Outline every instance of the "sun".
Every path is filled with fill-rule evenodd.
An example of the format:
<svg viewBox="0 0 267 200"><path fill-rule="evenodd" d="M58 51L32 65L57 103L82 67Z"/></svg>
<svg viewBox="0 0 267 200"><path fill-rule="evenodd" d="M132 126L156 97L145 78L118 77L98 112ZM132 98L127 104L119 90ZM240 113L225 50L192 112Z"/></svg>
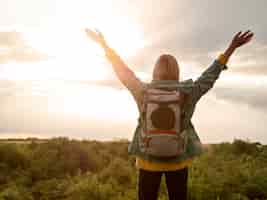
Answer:
<svg viewBox="0 0 267 200"><path fill-rule="evenodd" d="M61 27L60 29L51 27L48 27L40 29L42 28L25 33L25 39L31 46L42 54L47 55L48 59L44 61L36 62L34 68L43 67L45 67L45 70L42 68L40 76L47 77L51 77L50 75L57 72L58 76L54 77L66 80L70 79L81 80L102 80L108 79L111 72L111 69L102 49L95 43L88 38L83 27L74 27L73 29L66 27ZM99 28L103 33L109 45L116 50L119 55L126 59L134 55L145 44L140 30L136 24L130 24L125 21L119 21L112 24L104 24L99 22ZM32 71L25 71L25 76L29 76ZM123 27L122 31L112 27Z"/></svg>
<svg viewBox="0 0 267 200"><path fill-rule="evenodd" d="M27 89L28 93L23 95L32 97L32 101L39 99L35 96L47 96L49 99L49 111L53 115L59 112L61 117L74 116L89 119L96 119L115 120L114 116L121 121L126 120L133 119L137 114L133 101L126 91L116 89L109 86L97 85L99 81L106 80L110 80L114 78L114 73L110 64L106 58L103 50L95 43L88 38L85 32L85 28L98 29L103 33L108 43L125 61L136 54L138 50L145 45L144 34L139 24L128 16L121 15L113 10L112 2L104 7L98 1L90 2L90 0L79 4L75 2L75 6L80 5L78 9L73 9L74 5L66 3L63 8L45 23L35 27L30 27L21 31L26 44L41 54L45 55L46 59L34 62L19 62L7 63L5 66L5 76L10 79L19 80L33 80L33 89L30 87ZM83 84L90 80L94 84ZM42 102L37 106L42 108Z"/></svg>
<svg viewBox="0 0 267 200"><path fill-rule="evenodd" d="M45 69L40 70L40 76L47 77L56 72L61 74L56 76L61 79L90 80L98 80L109 79L112 71L102 49L88 38L85 32L85 28L95 29L96 28L102 32L109 45L122 57L126 60L135 55L140 48L144 47L145 43L144 35L141 26L135 18L120 11L130 9L130 7L126 7L118 8L113 6L114 2L110 0L98 1L89 1L78 0L76 1L64 1L53 4L53 15L46 17L46 21L43 21L39 26L29 27L22 32L27 44L48 57L49 62L45 61L36 62L36 69L46 65ZM24 75L30 76L28 70Z"/></svg>

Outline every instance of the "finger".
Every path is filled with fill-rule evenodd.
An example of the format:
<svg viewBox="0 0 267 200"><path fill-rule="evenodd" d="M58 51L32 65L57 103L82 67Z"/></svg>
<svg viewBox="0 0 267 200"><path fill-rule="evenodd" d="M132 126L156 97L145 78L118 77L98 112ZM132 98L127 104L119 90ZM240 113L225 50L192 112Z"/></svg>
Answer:
<svg viewBox="0 0 267 200"><path fill-rule="evenodd" d="M253 36L253 33L251 31L247 33L244 37L245 38L247 38Z"/></svg>
<svg viewBox="0 0 267 200"><path fill-rule="evenodd" d="M248 44L246 43L250 42L253 37L253 35L255 34L251 33L250 34L246 36L246 37L242 39L241 45Z"/></svg>
<svg viewBox="0 0 267 200"><path fill-rule="evenodd" d="M245 37L251 33L251 31L249 30L247 31L240 36L240 37L244 39L245 38L247 38Z"/></svg>
<svg viewBox="0 0 267 200"><path fill-rule="evenodd" d="M243 31L239 31L236 35L237 36L241 34L242 32Z"/></svg>
<svg viewBox="0 0 267 200"><path fill-rule="evenodd" d="M95 36L95 32L89 29L86 29L86 32L88 36L93 37Z"/></svg>
<svg viewBox="0 0 267 200"><path fill-rule="evenodd" d="M85 30L86 34L89 34L90 33L90 29L86 28Z"/></svg>
<svg viewBox="0 0 267 200"><path fill-rule="evenodd" d="M245 38L253 37L254 33L252 32L251 32L245 36L247 37Z"/></svg>
<svg viewBox="0 0 267 200"><path fill-rule="evenodd" d="M94 33L97 32L95 30L88 28L86 28L86 31Z"/></svg>
<svg viewBox="0 0 267 200"><path fill-rule="evenodd" d="M103 36L102 32L97 29L95 29L98 35L102 37L103 37Z"/></svg>
<svg viewBox="0 0 267 200"><path fill-rule="evenodd" d="M96 41L97 41L97 35L95 34L96 33L90 30L88 30L87 29L86 34L91 40Z"/></svg>
<svg viewBox="0 0 267 200"><path fill-rule="evenodd" d="M242 32L243 31L239 31L239 32L235 34L234 38L238 38Z"/></svg>
<svg viewBox="0 0 267 200"><path fill-rule="evenodd" d="M252 38L254 34L252 33L251 33L247 35L243 38L241 39L245 42L250 41Z"/></svg>
<svg viewBox="0 0 267 200"><path fill-rule="evenodd" d="M85 28L85 32L88 33L92 32L89 28Z"/></svg>
<svg viewBox="0 0 267 200"><path fill-rule="evenodd" d="M247 38L245 42L247 43L251 41L252 37L248 38Z"/></svg>
<svg viewBox="0 0 267 200"><path fill-rule="evenodd" d="M247 31L242 34L245 35L251 32L249 31L251 30L247 30Z"/></svg>
<svg viewBox="0 0 267 200"><path fill-rule="evenodd" d="M250 33L250 34L246 36L245 41L248 42L253 38L254 34L255 33Z"/></svg>

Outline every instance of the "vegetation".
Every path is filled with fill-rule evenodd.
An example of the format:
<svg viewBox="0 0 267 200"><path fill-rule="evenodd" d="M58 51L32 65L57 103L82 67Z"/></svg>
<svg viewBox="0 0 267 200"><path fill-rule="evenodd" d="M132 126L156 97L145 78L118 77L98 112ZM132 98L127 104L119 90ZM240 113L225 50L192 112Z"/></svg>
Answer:
<svg viewBox="0 0 267 200"><path fill-rule="evenodd" d="M67 138L56 138L49 140L39 140L34 137L16 144L16 140L0 140L0 200L115 200L137 200L137 171L135 168L135 161L133 157L129 157L127 153L128 141L122 141L105 142L91 141L83 141L71 140ZM218 200L225 199L234 200L267 199L267 147L258 143L252 143L240 140L236 140L232 143L227 143L207 145L206 152L200 157L195 160L193 165L190 169L189 186L189 199L194 200L202 200L213 199ZM167 200L165 186L164 182L162 182L160 193L160 200Z"/></svg>

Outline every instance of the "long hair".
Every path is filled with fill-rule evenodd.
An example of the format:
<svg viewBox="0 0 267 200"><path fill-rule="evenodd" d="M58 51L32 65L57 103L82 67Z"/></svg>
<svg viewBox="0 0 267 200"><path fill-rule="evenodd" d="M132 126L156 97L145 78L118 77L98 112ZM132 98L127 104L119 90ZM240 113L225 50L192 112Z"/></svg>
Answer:
<svg viewBox="0 0 267 200"><path fill-rule="evenodd" d="M153 80L178 80L179 82L179 75L180 77L179 70L179 66L177 62L175 57L171 55L167 54L162 54L158 59L155 65L153 72Z"/></svg>

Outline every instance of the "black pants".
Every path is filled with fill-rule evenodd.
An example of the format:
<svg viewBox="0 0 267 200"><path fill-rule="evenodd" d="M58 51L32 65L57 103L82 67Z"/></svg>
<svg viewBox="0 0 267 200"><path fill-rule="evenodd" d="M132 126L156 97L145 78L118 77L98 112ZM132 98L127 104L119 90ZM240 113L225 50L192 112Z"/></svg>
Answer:
<svg viewBox="0 0 267 200"><path fill-rule="evenodd" d="M139 200L157 200L159 187L160 185L162 174L165 174L166 183L168 191L169 199L170 200L186 200L187 196L187 186L188 168L186 168L179 170L175 171L157 172L148 171L144 170L139 170L139 174L138 191Z"/></svg>

